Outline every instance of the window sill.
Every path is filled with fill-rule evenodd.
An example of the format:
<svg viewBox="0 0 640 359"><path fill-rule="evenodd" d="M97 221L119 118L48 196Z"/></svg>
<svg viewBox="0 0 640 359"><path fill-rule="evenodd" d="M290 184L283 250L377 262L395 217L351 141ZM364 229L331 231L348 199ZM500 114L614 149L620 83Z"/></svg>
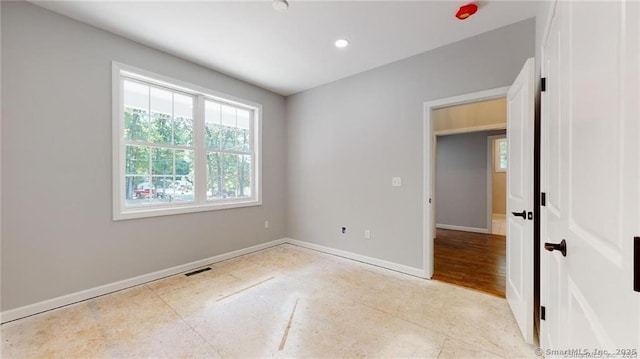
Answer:
<svg viewBox="0 0 640 359"><path fill-rule="evenodd" d="M128 208L113 213L113 221L164 216L201 212L237 208L258 206L262 205L262 200L248 199L246 200L199 204L190 204L182 206L172 206L145 208Z"/></svg>

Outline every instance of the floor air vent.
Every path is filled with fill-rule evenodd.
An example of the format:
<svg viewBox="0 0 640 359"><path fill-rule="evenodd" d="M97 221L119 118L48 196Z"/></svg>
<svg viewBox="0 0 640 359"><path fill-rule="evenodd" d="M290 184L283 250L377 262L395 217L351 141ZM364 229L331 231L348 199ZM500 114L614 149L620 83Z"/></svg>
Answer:
<svg viewBox="0 0 640 359"><path fill-rule="evenodd" d="M199 269L192 272L187 273L184 275L188 277L194 275L207 271L211 270L210 266L205 268Z"/></svg>

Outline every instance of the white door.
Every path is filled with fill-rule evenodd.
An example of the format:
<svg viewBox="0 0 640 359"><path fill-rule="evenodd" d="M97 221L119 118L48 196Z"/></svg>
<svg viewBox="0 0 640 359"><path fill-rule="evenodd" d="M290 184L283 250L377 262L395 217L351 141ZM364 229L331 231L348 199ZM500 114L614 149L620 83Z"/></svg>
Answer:
<svg viewBox="0 0 640 359"><path fill-rule="evenodd" d="M540 342L543 350L590 349L607 349L613 357L637 357L640 344L640 293L634 291L634 236L640 236L640 37L639 32L640 6L639 2L602 2L558 1L543 49L543 74L546 78L546 91L542 93L542 142L541 189L545 194L545 204L542 208L541 299L545 317L541 322ZM564 240L566 244L566 256L552 247ZM546 351L547 357L553 357L554 352Z"/></svg>
<svg viewBox="0 0 640 359"><path fill-rule="evenodd" d="M534 329L533 316L534 311L533 290L533 198L534 192L533 183L534 175L533 171L534 139L534 59L530 58L526 63L507 94L507 129L508 155L507 186L507 237L506 260L506 297L524 338L529 343L533 343L534 337Z"/></svg>

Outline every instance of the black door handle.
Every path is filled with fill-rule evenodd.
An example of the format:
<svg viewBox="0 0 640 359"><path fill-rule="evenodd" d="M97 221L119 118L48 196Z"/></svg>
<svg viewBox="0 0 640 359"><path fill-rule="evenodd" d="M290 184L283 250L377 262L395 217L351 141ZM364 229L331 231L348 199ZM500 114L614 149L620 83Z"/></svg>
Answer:
<svg viewBox="0 0 640 359"><path fill-rule="evenodd" d="M567 252L566 241L563 239L560 243L556 244L557 243L546 243L545 242L544 247L547 251L551 251L557 250L561 252L564 257L566 257Z"/></svg>
<svg viewBox="0 0 640 359"><path fill-rule="evenodd" d="M524 209L522 212L512 212L513 215L517 217L523 217L521 218L526 219L527 213Z"/></svg>

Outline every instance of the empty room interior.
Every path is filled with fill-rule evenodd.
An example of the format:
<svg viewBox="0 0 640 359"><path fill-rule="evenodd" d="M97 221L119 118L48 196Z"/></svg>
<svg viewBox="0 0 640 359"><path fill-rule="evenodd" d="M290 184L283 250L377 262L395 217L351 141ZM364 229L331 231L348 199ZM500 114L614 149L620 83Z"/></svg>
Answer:
<svg viewBox="0 0 640 359"><path fill-rule="evenodd" d="M350 358L355 357L490 358L585 357L637 358L640 344L640 119L640 2L634 1L309 1L287 0L225 1L18 1L0 1L0 160L0 357L5 358Z"/></svg>

